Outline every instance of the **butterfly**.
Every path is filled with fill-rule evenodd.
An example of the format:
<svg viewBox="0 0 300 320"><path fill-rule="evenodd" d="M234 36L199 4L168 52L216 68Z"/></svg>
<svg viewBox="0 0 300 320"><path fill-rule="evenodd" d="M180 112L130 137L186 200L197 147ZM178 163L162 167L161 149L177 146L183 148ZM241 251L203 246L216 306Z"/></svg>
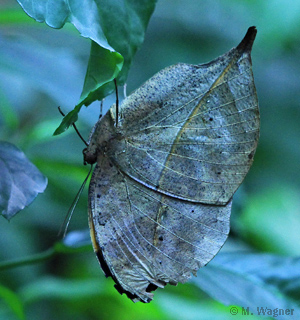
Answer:
<svg viewBox="0 0 300 320"><path fill-rule="evenodd" d="M229 232L232 197L246 175L252 163L259 137L259 112L257 96L252 73L251 50L257 32L255 27L250 27L241 43L235 48L209 63L201 65L193 65L180 63L163 69L123 100L118 111L114 104L94 126L89 141L89 145L84 151L84 160L91 164L96 163L89 186L89 223L94 250L106 276L111 276L116 283L115 287L134 301L150 302L153 298L153 291L168 284L184 283L215 256L226 240Z"/></svg>

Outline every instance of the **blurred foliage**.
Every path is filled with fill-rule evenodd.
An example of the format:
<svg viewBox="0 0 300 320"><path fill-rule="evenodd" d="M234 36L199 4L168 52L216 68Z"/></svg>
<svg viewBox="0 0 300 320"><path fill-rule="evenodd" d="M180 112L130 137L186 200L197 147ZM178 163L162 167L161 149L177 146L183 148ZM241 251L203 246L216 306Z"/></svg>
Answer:
<svg viewBox="0 0 300 320"><path fill-rule="evenodd" d="M178 62L199 64L213 59L239 43L249 26L255 25L259 31L252 53L253 67L261 113L261 136L254 163L242 186L234 197L231 234L220 254L233 253L231 263L244 262L242 266L249 266L249 260L234 259L236 252L261 253L251 260L256 283L266 281L278 287L291 301L300 303L299 275L292 272L299 252L299 237L300 211L299 207L300 177L299 163L300 155L299 141L300 133L300 83L299 78L300 40L298 36L300 29L300 2L289 0L258 0L174 1L160 0L150 21L143 46L137 54L129 74L127 91L131 91L162 68ZM48 188L30 206L18 214L9 224L2 218L0 225L0 262L29 257L52 247L59 241L57 235L68 209L88 171L82 164L83 144L73 131L69 130L62 135L53 137L52 133L62 119L56 107L61 106L64 112L70 111L80 98L90 47L89 41L78 36L78 32L68 25L61 30L53 30L28 18L19 5L10 1L2 1L0 7L0 139L16 144L48 178ZM119 319L230 319L230 308L215 301L200 289L200 284L221 260L213 260L209 266L199 271L197 280L177 287L168 286L156 292L154 301L147 305L140 303L134 304L124 296L120 296L113 287L113 280L104 278L90 246L85 246L84 250L70 254L59 252L44 262L0 271L0 319ZM99 115L99 104L95 103L81 111L78 126L83 136L88 137L89 132ZM87 190L80 199L69 228L70 231L87 229ZM225 273L215 268L215 281L220 285L219 294L226 288ZM283 262L279 273L266 257L266 253L278 253L275 266ZM255 316L242 316L240 308L234 319L255 319ZM116 100L114 96L106 99L104 107L108 107ZM262 270L270 272L268 277L256 274ZM239 275L240 281L250 280Z"/></svg>
<svg viewBox="0 0 300 320"><path fill-rule="evenodd" d="M138 1L132 0L118 0L114 1L102 0L91 0L83 2L79 0L74 0L68 3L63 0L50 1L52 2L37 0L17 0L26 13L38 22L44 22L50 27L60 29L69 21L79 32L82 36L91 40L91 47L90 56L82 92L78 103L74 109L65 117L60 125L55 132L55 134L61 134L73 123L77 121L77 115L82 105L87 106L96 100L101 100L113 92L115 88L114 78L119 85L123 85L126 81L131 63L136 51L141 45L144 39L145 31L156 4L156 0L142 0Z"/></svg>

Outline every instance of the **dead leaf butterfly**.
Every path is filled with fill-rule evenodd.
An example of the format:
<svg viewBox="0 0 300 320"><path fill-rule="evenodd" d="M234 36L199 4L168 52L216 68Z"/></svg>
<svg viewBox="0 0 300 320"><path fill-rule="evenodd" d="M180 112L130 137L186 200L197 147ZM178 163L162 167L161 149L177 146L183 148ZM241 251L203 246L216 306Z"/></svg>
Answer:
<svg viewBox="0 0 300 320"><path fill-rule="evenodd" d="M223 245L228 236L232 197L250 168L259 138L259 113L257 96L251 66L251 50L257 32L255 27L251 27L242 41L237 47L209 63L201 65L177 64L160 71L124 100L120 106L117 122L115 104L111 107L104 117L96 123L90 137L89 145L84 152L84 158L87 163L97 163L92 176L89 188L89 222L94 249L105 274L113 278L120 293L125 293L134 301L150 302L153 297L152 291L169 283L173 285L185 282L214 257Z"/></svg>

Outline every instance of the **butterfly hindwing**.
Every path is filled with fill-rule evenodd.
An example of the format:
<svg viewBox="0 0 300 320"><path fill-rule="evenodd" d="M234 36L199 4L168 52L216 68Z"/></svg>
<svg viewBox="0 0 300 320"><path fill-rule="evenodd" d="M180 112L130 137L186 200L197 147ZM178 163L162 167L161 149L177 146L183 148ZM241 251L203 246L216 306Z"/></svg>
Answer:
<svg viewBox="0 0 300 320"><path fill-rule="evenodd" d="M149 292L159 287L163 287L168 283L175 285L179 282L186 282L192 273L196 274L197 270L208 263L220 249L226 240L229 230L229 222L231 203L221 207L192 203L186 203L178 199L157 193L123 174L113 165L107 157L100 157L91 180L89 193L90 205L89 220L94 246L103 269L107 276L112 276L120 292L124 292L135 301L149 302L154 294Z"/></svg>
<svg viewBox="0 0 300 320"><path fill-rule="evenodd" d="M259 135L259 114L257 97L251 68L250 45L246 42L209 64L201 66L179 64L161 71L133 93L121 104L120 132L123 137L122 141L117 140L113 141L111 156L119 169L137 181L157 191L185 200L210 204L226 204L241 183L251 166ZM111 111L113 117L114 107Z"/></svg>

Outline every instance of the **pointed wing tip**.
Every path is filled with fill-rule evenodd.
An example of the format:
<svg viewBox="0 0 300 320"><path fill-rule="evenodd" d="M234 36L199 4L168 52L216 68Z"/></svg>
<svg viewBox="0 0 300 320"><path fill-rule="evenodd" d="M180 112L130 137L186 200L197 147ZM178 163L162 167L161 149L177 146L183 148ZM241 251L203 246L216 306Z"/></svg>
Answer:
<svg viewBox="0 0 300 320"><path fill-rule="evenodd" d="M256 27L254 26L250 26L252 27L249 27L245 36L238 46L237 45L237 50L244 52L251 52L254 41L256 37L257 31Z"/></svg>

